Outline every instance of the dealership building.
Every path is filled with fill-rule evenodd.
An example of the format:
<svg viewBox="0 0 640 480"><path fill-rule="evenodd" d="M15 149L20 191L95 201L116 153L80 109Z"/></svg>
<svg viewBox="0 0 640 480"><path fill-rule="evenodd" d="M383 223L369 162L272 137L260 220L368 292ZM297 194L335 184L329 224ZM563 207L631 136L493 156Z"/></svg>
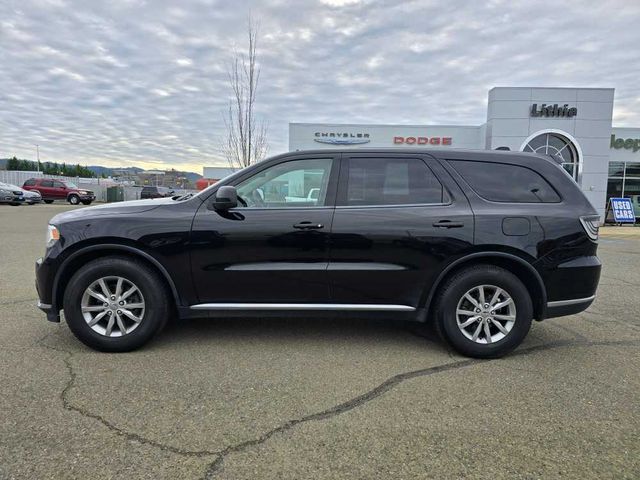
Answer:
<svg viewBox="0 0 640 480"><path fill-rule="evenodd" d="M437 148L502 149L556 155L559 159L603 217L609 197L631 197L638 217L640 214L640 128L617 128L612 125L614 98L614 88L555 88L497 87L489 90L486 122L480 125L398 125L319 123L289 123L289 147L291 151L312 149L353 148Z"/></svg>

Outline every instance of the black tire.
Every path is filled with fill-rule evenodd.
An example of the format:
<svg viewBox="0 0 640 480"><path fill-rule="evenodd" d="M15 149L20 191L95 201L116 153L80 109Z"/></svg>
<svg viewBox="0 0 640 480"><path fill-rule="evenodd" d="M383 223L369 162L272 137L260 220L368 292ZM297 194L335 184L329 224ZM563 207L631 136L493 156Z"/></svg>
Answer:
<svg viewBox="0 0 640 480"><path fill-rule="evenodd" d="M67 324L76 337L86 345L97 350L108 352L123 352L135 350L145 344L165 326L172 310L172 306L170 302L171 294L166 287L164 280L157 272L145 264L130 258L111 256L95 260L85 265L76 272L69 282L64 295L64 313ZM133 331L122 336L110 337L100 334L91 328L83 316L81 309L81 301L86 289L98 279L109 276L120 276L136 285L144 297L145 309L139 324Z"/></svg>
<svg viewBox="0 0 640 480"><path fill-rule="evenodd" d="M80 203L80 199L78 195L72 194L71 196L70 194L67 200L72 205L77 205Z"/></svg>
<svg viewBox="0 0 640 480"><path fill-rule="evenodd" d="M85 205L89 205L93 202L90 200L86 200L88 201L82 201L82 204Z"/></svg>
<svg viewBox="0 0 640 480"><path fill-rule="evenodd" d="M53 202L53 200L49 200L45 199L44 201L43 199L44 203L48 204L52 204Z"/></svg>
<svg viewBox="0 0 640 480"><path fill-rule="evenodd" d="M491 265L476 265L453 274L439 290L435 306L436 322L436 328L445 341L461 354L476 358L497 358L505 355L519 346L526 336L530 328L533 315L533 309L531 297L525 285L512 273L502 268ZM515 321L508 334L499 340L491 343L478 343L464 335L458 325L456 312L460 301L467 292L480 285L488 285L501 288L511 297L515 306ZM496 325L491 325L491 330L497 334ZM472 317L461 317L466 320ZM468 328L474 328L473 324Z"/></svg>

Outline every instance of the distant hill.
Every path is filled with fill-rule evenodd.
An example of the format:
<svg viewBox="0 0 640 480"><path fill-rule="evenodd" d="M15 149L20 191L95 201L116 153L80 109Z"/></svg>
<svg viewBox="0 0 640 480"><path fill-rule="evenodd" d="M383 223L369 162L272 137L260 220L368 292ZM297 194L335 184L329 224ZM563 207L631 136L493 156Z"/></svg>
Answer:
<svg viewBox="0 0 640 480"><path fill-rule="evenodd" d="M133 174L137 174L145 171L144 169L137 167L124 167L114 168L99 166L88 166L87 168L92 171L98 176L102 176L103 174L106 176L112 176L114 171L125 171L130 172ZM192 183L202 178L202 175L192 172L183 172L185 177Z"/></svg>
<svg viewBox="0 0 640 480"><path fill-rule="evenodd" d="M103 174L108 177L113 175L114 170L124 171L128 171L133 174L137 174L146 170L138 167L133 166L129 167L121 167L115 168L99 166L88 166L87 168L93 172L99 177L103 175ZM181 172L190 182L194 183L198 180L202 178L202 175L192 172ZM4 170L9 159L7 158L0 158L0 170ZM73 162L70 162L71 165Z"/></svg>

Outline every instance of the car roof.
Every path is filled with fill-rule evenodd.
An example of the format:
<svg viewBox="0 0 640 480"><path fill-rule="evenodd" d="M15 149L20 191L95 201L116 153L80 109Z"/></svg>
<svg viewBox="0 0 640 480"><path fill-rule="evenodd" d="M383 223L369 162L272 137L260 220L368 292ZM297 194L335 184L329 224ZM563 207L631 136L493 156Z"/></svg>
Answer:
<svg viewBox="0 0 640 480"><path fill-rule="evenodd" d="M271 157L270 159L296 155L313 155L337 153L342 154L386 154L429 155L437 158L446 159L461 159L473 161L499 161L512 162L516 160L523 164L532 163L540 160L551 161L555 160L550 156L534 153L506 150L469 149L453 148L418 148L360 148L328 149L298 150Z"/></svg>

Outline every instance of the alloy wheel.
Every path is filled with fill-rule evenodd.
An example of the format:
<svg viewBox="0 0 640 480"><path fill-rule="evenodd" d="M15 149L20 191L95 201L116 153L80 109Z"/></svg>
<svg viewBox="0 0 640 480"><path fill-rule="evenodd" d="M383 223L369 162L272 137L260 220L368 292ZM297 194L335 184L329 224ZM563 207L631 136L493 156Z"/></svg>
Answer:
<svg viewBox="0 0 640 480"><path fill-rule="evenodd" d="M506 337L514 326L516 319L516 309L515 302L507 291L494 285L480 285L472 288L465 293L459 301L456 310L456 319L458 328L465 337L478 344L489 344L497 342Z"/></svg>
<svg viewBox="0 0 640 480"><path fill-rule="evenodd" d="M134 283L125 278L117 276L108 276L100 278L87 287L81 299L81 311L84 319L92 330L101 335L109 337L121 337L134 331L141 324L145 310L145 302L141 291Z"/></svg>

